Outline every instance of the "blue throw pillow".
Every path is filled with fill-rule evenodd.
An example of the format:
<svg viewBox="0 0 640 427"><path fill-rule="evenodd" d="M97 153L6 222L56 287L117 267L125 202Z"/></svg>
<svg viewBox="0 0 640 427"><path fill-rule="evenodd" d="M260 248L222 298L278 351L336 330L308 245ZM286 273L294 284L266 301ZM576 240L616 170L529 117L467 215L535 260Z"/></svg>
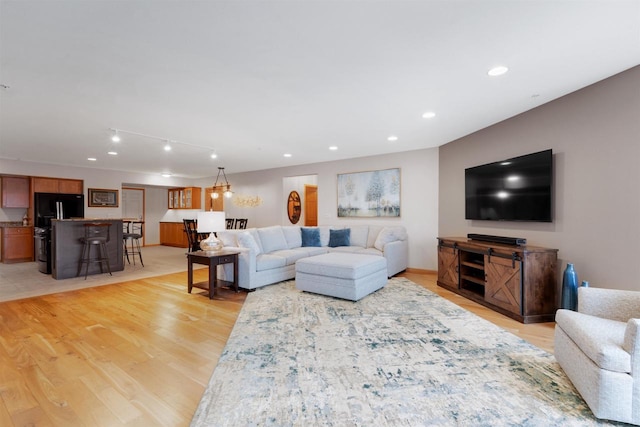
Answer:
<svg viewBox="0 0 640 427"><path fill-rule="evenodd" d="M301 233L302 247L321 247L319 228L305 228L301 228Z"/></svg>
<svg viewBox="0 0 640 427"><path fill-rule="evenodd" d="M328 246L331 247L346 246L350 246L350 229L346 229L330 230L330 237Z"/></svg>

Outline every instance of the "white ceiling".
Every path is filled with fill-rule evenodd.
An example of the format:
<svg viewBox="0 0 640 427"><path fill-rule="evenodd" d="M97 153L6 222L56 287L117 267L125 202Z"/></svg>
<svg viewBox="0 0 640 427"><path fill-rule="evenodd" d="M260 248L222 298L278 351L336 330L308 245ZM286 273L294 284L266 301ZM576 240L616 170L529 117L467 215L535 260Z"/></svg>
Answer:
<svg viewBox="0 0 640 427"><path fill-rule="evenodd" d="M186 1L56 1L0 1L0 84L10 87L0 90L0 158L156 174L166 171L188 178L211 177L221 165L230 173L356 157L439 146L640 64L640 1L503 1ZM122 133L117 156L110 156L110 127L159 138ZM511 69L502 77L488 77L488 68L501 64ZM177 141L170 153L163 152L164 139ZM421 117L428 110L438 114L430 120ZM398 141L388 142L388 136L397 135ZM215 149L218 160L208 157Z"/></svg>

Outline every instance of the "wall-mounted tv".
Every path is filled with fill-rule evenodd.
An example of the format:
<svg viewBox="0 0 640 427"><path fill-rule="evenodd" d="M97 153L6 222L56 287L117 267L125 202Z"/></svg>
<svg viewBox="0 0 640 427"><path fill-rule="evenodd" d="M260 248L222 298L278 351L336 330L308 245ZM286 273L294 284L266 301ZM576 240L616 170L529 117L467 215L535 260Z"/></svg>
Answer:
<svg viewBox="0 0 640 427"><path fill-rule="evenodd" d="M465 218L471 220L518 221L545 222L552 222L552 149L465 169Z"/></svg>

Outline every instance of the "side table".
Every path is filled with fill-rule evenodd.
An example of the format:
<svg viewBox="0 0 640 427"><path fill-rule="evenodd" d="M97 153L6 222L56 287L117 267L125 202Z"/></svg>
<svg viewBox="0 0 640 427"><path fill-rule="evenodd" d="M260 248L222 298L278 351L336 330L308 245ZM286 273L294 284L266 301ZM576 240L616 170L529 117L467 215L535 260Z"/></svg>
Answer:
<svg viewBox="0 0 640 427"><path fill-rule="evenodd" d="M238 256L240 252L229 249L224 249L219 251L200 251L187 252L188 264L188 293L191 293L193 287L208 290L210 300L217 292L217 287L222 286L232 286L236 293L239 291L238 286ZM209 274L208 283L193 283L193 264L209 265ZM233 282L217 279L217 265L232 263L234 267Z"/></svg>

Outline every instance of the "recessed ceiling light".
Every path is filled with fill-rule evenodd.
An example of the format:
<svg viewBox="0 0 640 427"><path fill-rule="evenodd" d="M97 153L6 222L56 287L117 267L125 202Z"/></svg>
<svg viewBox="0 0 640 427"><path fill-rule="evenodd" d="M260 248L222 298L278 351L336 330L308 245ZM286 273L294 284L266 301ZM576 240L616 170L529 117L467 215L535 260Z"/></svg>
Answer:
<svg viewBox="0 0 640 427"><path fill-rule="evenodd" d="M90 157L86 159L89 161L96 161L97 159L98 158Z"/></svg>
<svg viewBox="0 0 640 427"><path fill-rule="evenodd" d="M398 137L394 135L392 135L388 137L387 140L393 142L393 141L397 141L398 139Z"/></svg>
<svg viewBox="0 0 640 427"><path fill-rule="evenodd" d="M437 115L433 112L429 111L430 112L425 112L422 116L423 118L430 119L435 117Z"/></svg>
<svg viewBox="0 0 640 427"><path fill-rule="evenodd" d="M285 152L284 157L288 158L292 157L292 154L288 153L286 153Z"/></svg>
<svg viewBox="0 0 640 427"><path fill-rule="evenodd" d="M167 178L172 176L172 174L170 173L162 173L162 177L163 177Z"/></svg>
<svg viewBox="0 0 640 427"><path fill-rule="evenodd" d="M116 156L118 153L115 151L109 151L108 153L109 155Z"/></svg>
<svg viewBox="0 0 640 427"><path fill-rule="evenodd" d="M499 76L504 74L509 70L508 67L504 66L496 66L488 71L488 75L491 76Z"/></svg>
<svg viewBox="0 0 640 427"><path fill-rule="evenodd" d="M330 145L329 150L335 151L338 150L338 147L336 146L331 146Z"/></svg>

